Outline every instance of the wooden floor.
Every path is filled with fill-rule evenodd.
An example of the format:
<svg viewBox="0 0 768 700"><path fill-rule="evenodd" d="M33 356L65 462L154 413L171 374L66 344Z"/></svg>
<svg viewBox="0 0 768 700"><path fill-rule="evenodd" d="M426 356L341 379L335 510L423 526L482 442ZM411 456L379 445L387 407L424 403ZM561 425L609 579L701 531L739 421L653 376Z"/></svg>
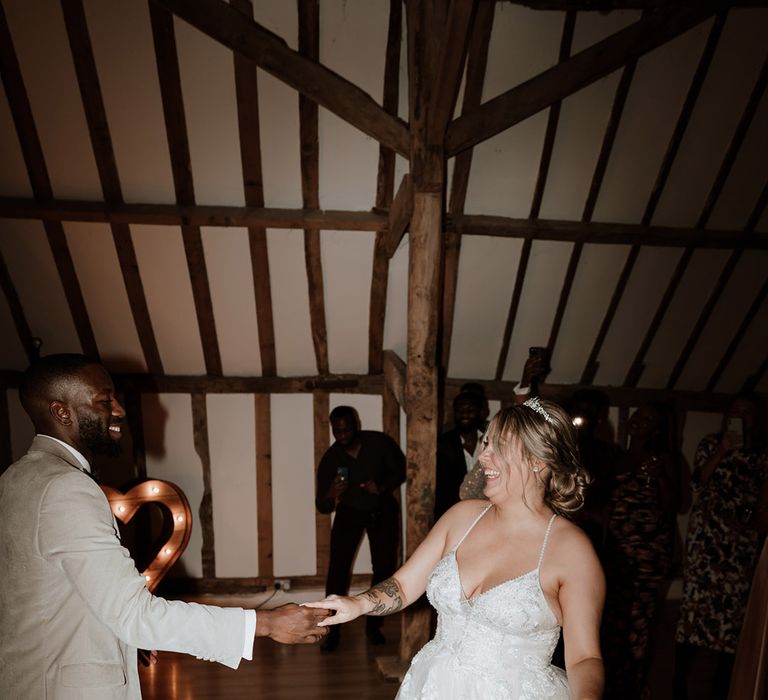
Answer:
<svg viewBox="0 0 768 700"><path fill-rule="evenodd" d="M317 645L286 646L260 639L256 640L253 662L243 662L237 671L180 654L160 653L160 663L148 669L141 668L140 673L144 700L325 700L392 700L397 692L397 683L384 680L377 670L376 656L396 655L399 630L399 616L385 620L384 632L388 643L382 647L372 647L366 642L364 620L357 620L344 627L339 648L332 654L323 653ZM655 650L651 674L652 700L671 700L671 686L673 650L672 636L677 614L677 605L670 601L663 612L658 643ZM689 700L710 700L711 659L704 655L694 665ZM239 598L195 599L204 602L227 605L254 606L253 600ZM293 600L310 600L312 596L294 596Z"/></svg>

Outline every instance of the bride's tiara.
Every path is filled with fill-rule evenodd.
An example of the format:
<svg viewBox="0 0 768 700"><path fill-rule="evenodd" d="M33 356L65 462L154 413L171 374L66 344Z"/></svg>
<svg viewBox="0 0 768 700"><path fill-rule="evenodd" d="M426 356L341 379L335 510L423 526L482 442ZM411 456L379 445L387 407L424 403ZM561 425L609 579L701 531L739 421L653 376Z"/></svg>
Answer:
<svg viewBox="0 0 768 700"><path fill-rule="evenodd" d="M550 415L541 403L538 397L531 397L522 404L539 414L543 416L546 421L554 425L556 423L552 416Z"/></svg>

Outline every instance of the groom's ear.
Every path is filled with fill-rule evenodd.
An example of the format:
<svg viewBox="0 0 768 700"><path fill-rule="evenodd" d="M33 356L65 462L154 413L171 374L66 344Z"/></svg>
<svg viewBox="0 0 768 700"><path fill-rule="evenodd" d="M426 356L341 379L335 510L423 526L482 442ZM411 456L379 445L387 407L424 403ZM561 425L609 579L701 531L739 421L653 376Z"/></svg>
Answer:
<svg viewBox="0 0 768 700"><path fill-rule="evenodd" d="M73 421L70 408L66 403L59 400L55 400L49 403L49 412L53 419L58 423L65 426L71 426Z"/></svg>

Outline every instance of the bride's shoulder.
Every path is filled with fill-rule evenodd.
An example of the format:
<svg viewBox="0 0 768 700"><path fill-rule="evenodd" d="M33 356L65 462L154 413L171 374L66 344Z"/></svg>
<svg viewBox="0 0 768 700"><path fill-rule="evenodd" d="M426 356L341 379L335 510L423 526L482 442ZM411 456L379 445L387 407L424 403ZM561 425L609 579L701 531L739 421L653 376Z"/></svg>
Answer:
<svg viewBox="0 0 768 700"><path fill-rule="evenodd" d="M469 499L460 501L451 507L440 519L436 525L440 525L448 531L452 531L458 529L465 529L471 526L474 521L487 510L490 505L489 500Z"/></svg>
<svg viewBox="0 0 768 700"><path fill-rule="evenodd" d="M580 527L564 517L558 517L555 521L549 544L559 560L565 563L572 561L599 561L589 538Z"/></svg>

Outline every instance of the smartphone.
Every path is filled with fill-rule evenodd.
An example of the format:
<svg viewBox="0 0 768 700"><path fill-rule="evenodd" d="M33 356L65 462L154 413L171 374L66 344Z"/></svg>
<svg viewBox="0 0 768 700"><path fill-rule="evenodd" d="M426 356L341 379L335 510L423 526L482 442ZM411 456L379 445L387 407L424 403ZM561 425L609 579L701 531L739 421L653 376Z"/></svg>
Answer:
<svg viewBox="0 0 768 700"><path fill-rule="evenodd" d="M727 418L726 427L726 431L734 433L737 437L736 445L739 447L743 446L744 440L744 422L742 417L738 416L731 416Z"/></svg>
<svg viewBox="0 0 768 700"><path fill-rule="evenodd" d="M336 470L336 474L339 479L347 483L349 476L349 468L345 466L338 466Z"/></svg>
<svg viewBox="0 0 768 700"><path fill-rule="evenodd" d="M529 349L529 357L534 358L541 358L546 360L547 352L547 348L540 346L531 346Z"/></svg>

